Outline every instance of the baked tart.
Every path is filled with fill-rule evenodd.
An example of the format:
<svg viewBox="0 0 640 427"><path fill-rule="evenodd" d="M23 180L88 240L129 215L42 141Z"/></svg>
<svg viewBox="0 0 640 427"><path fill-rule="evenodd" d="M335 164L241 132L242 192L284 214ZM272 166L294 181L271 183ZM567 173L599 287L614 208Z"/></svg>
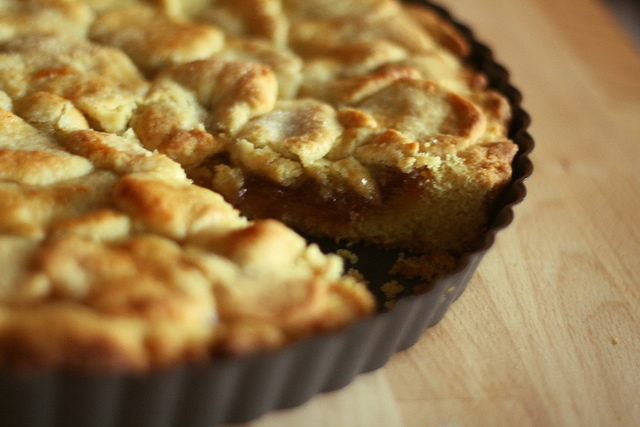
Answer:
<svg viewBox="0 0 640 427"><path fill-rule="evenodd" d="M1 390L17 390L14 372L65 372L113 375L77 387L108 381L146 381L166 374L182 383L200 383L201 378L246 377L250 371L281 373L290 357L299 367L326 364L316 357L335 357L345 374L335 378L320 369L303 393L291 389L283 399L248 407L238 404L238 411L206 418L206 425L252 418L273 407L293 406L317 391L338 388L359 372L380 367L393 351L410 346L424 327L434 324L463 289L480 257L469 262L469 252L488 247L498 219L524 196L520 181L530 174L526 115L517 106L520 97L501 73L498 79L483 66L493 61L465 28L452 22L441 9L390 0L4 0L0 5L0 375ZM401 307L377 315L386 300L407 293L404 283L379 281L386 274L419 281L420 303L407 317ZM364 358L346 351L370 335L369 328L389 330L414 318L424 312L411 333L362 347L380 354ZM207 401L197 398L198 411L183 410L176 420L189 420L206 409ZM376 262L381 252L391 261L389 265ZM436 279L448 272L456 283ZM197 367L181 378L182 366ZM119 399L136 407L136 397ZM37 380L29 387L47 387Z"/></svg>

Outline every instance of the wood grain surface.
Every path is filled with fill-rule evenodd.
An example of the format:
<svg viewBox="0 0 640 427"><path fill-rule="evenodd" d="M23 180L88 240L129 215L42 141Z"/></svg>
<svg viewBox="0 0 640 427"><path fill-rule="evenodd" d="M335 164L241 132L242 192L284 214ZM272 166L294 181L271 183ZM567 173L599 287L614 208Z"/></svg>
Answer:
<svg viewBox="0 0 640 427"><path fill-rule="evenodd" d="M487 426L499 425L536 426L640 426L640 55L603 4L593 0L556 1L552 0L440 0L443 5L493 49L497 60L510 69L513 83L525 94L523 106L534 119L530 131L537 144L532 157L536 170L527 182L528 196L515 210L514 224L499 233L496 243L486 256L464 294L436 327L427 330L415 347L395 355L383 369L359 377L340 391L319 395L299 408L271 413L247 425L253 427L282 426Z"/></svg>

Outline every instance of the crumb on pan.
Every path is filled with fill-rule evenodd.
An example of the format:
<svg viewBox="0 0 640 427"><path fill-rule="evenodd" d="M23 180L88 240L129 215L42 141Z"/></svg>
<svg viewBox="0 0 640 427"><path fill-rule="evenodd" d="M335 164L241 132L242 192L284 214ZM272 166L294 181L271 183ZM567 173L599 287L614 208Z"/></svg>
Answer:
<svg viewBox="0 0 640 427"><path fill-rule="evenodd" d="M443 274L450 272L457 266L458 261L457 257L446 252L440 251L433 251L425 255L407 257L404 253L400 253L396 262L388 273L399 275L408 280L419 278L428 282Z"/></svg>
<svg viewBox="0 0 640 427"><path fill-rule="evenodd" d="M340 249L336 251L336 254L341 256L343 258L353 264L356 264L359 260L358 255L353 252L346 249Z"/></svg>
<svg viewBox="0 0 640 427"><path fill-rule="evenodd" d="M391 300L392 299L405 290L405 286L401 285L397 280L392 280L383 284L381 288L387 300Z"/></svg>

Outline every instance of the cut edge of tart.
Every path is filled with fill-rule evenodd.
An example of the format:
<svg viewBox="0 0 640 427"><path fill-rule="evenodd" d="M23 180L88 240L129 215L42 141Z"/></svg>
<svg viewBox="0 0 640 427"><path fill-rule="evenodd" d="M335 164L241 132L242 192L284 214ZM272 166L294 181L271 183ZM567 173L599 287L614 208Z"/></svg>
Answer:
<svg viewBox="0 0 640 427"><path fill-rule="evenodd" d="M221 354L242 354L281 347L304 336L337 329L374 312L375 301L362 282L345 273L337 255L325 255L282 223L306 233L353 242L362 241L421 253L436 251L457 255L478 246L502 191L511 178L511 162L518 147L506 136L511 112L505 98L486 87L485 79L464 63L469 48L453 28L426 9L404 7L392 0L350 2L294 1L170 1L156 7L144 1L32 1L29 9L20 1L8 2L0 48L0 264L0 366L141 371ZM42 16L56 16L57 27Z"/></svg>

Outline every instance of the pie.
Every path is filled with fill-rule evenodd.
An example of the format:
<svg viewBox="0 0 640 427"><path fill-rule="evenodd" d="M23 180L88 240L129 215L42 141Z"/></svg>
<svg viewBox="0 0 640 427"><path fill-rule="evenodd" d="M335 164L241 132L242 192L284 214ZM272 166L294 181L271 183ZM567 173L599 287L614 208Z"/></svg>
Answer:
<svg viewBox="0 0 640 427"><path fill-rule="evenodd" d="M279 348L303 337L343 327L375 312L376 303L363 281L344 272L342 259L307 242L299 233L422 253L462 254L477 245L511 176L511 163L518 147L507 137L511 108L504 97L489 88L485 77L466 64L470 46L455 28L432 10L388 0L6 0L0 3L0 352L0 366L138 371L222 355L238 355Z"/></svg>

